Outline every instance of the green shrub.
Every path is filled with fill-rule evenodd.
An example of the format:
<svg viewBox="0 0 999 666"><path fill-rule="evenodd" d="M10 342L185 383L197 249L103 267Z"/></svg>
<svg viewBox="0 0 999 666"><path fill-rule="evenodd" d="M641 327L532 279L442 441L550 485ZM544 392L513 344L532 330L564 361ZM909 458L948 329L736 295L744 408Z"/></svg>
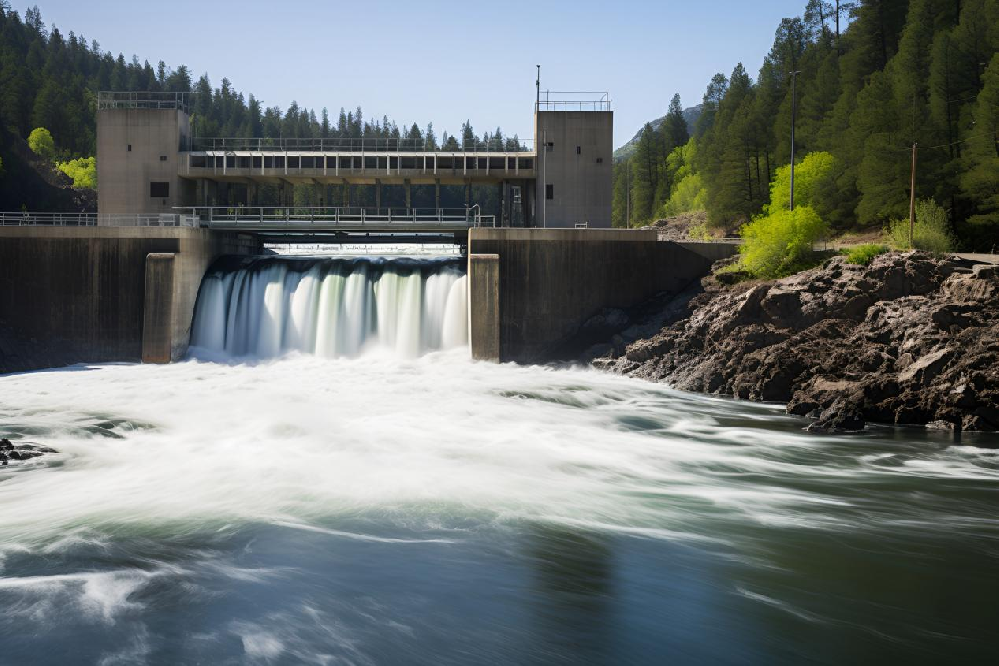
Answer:
<svg viewBox="0 0 999 666"><path fill-rule="evenodd" d="M96 161L94 157L88 157L71 160L66 162L56 163L56 167L68 176L73 179L73 187L79 189L97 189L97 184Z"/></svg>
<svg viewBox="0 0 999 666"><path fill-rule="evenodd" d="M867 266L876 256L890 251L887 246L880 244L862 244L849 249L846 253L846 259L847 263Z"/></svg>
<svg viewBox="0 0 999 666"><path fill-rule="evenodd" d="M923 199L916 202L915 209L915 223L913 229L913 241L911 247L909 240L909 219L897 219L892 221L887 230L890 245L895 249L917 249L939 254L951 252L954 247L954 240L949 227L947 212L932 199Z"/></svg>
<svg viewBox="0 0 999 666"><path fill-rule="evenodd" d="M33 130L28 137L28 144L30 149L39 156L47 160L52 160L56 153L55 143L51 134L47 129L40 127Z"/></svg>
<svg viewBox="0 0 999 666"><path fill-rule="evenodd" d="M745 243L740 248L740 267L757 277L766 278L781 277L810 266L813 262L813 244L827 231L827 226L811 207L799 206L793 211L779 210L757 218L742 228L741 233Z"/></svg>

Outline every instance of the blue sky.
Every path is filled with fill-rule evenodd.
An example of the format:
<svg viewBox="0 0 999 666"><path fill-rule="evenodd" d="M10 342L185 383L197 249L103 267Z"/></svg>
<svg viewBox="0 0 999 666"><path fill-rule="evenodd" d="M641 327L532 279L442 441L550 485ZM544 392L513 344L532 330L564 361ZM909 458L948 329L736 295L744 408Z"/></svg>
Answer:
<svg viewBox="0 0 999 666"><path fill-rule="evenodd" d="M100 41L101 49L175 66L186 63L197 76L207 71L214 86L227 76L238 90L256 95L265 105L286 108L292 100L318 111L326 105L335 118L340 108L361 105L367 117L387 115L401 125L433 121L436 131L456 132L467 117L478 133L501 126L505 133L530 137L536 63L542 64L542 90L609 90L615 113L615 147L627 141L645 121L663 115L674 92L679 92L685 107L698 103L711 76L719 70L728 74L740 60L753 75L758 71L781 17L800 15L807 0L740 0L576 1L425 2L305 2L182 0L159 4L132 0L38 0L44 23ZM28 3L11 2L22 14Z"/></svg>

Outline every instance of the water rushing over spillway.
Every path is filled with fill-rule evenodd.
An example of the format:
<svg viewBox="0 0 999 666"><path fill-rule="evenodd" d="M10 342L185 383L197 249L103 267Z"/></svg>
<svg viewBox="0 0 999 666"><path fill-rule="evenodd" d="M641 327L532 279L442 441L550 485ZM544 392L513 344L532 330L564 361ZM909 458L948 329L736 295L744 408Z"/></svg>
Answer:
<svg viewBox="0 0 999 666"><path fill-rule="evenodd" d="M467 292L463 266L458 259L375 258L358 257L314 258L271 257L223 262L211 269L202 282L195 312L191 343L195 348L237 357L248 356L271 358L293 351L328 357L353 357L373 348L391 349L401 357L412 358L427 352L466 346L468 338Z"/></svg>

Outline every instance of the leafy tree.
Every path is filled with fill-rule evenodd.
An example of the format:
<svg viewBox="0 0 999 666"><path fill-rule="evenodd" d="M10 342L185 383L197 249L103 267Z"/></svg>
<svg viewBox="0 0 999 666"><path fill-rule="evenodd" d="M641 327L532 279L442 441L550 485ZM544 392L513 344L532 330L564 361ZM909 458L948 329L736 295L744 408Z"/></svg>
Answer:
<svg viewBox="0 0 999 666"><path fill-rule="evenodd" d="M94 157L85 157L56 163L56 167L72 179L74 188L97 190L97 180L96 161Z"/></svg>
<svg viewBox="0 0 999 666"><path fill-rule="evenodd" d="M817 209L821 206L827 189L834 186L837 169L837 159L829 152L814 152L807 155L795 167L795 206L810 206ZM790 164L777 168L774 180L770 184L770 202L765 208L767 214L790 209Z"/></svg>
<svg viewBox="0 0 999 666"><path fill-rule="evenodd" d="M38 127L31 132L28 138L28 143L29 147L34 153L47 160L55 158L56 150L54 141L50 131L42 127Z"/></svg>

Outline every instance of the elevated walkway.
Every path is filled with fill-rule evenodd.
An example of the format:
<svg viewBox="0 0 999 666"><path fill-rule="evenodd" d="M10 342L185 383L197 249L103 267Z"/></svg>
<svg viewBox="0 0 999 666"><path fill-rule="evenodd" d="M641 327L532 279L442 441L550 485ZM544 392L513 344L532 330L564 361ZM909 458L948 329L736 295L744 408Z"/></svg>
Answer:
<svg viewBox="0 0 999 666"><path fill-rule="evenodd" d="M319 183L443 185L498 183L517 180L533 180L536 176L536 152L524 142L513 139L493 144L475 143L460 147L443 148L420 141L401 139L268 139L210 138L193 140L189 150L181 150L177 175L186 179L208 179L222 182Z"/></svg>

